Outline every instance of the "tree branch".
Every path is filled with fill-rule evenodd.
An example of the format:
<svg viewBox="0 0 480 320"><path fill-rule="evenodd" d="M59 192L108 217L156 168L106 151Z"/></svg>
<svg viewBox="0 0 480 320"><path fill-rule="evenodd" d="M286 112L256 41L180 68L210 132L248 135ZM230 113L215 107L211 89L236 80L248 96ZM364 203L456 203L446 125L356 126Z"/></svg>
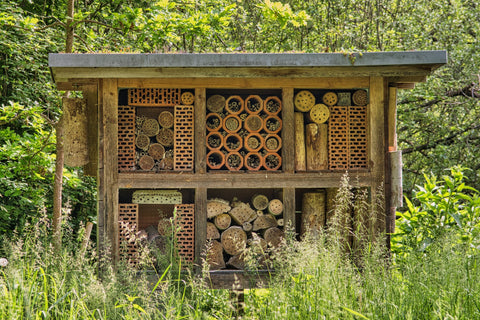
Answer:
<svg viewBox="0 0 480 320"><path fill-rule="evenodd" d="M477 126L470 127L466 129L456 132L444 138L438 139L437 140L413 147L407 148L403 150L402 149L402 154L407 154L415 152L421 152L427 150L432 149L441 144L446 145L451 145L456 137L466 132L473 130L479 129L480 125L475 125Z"/></svg>

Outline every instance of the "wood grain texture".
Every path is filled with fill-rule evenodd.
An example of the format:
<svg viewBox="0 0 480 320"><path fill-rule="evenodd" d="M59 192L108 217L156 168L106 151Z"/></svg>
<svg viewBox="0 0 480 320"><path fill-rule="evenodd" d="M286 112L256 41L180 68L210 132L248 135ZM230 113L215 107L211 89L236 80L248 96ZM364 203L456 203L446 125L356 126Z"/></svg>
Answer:
<svg viewBox="0 0 480 320"><path fill-rule="evenodd" d="M98 89L97 85L83 86L83 94L86 99L87 103L87 112L88 134L87 140L88 148L88 153L89 163L84 166L84 171L85 175L90 176L97 177L98 172L98 136L99 132L98 127Z"/></svg>
<svg viewBox="0 0 480 320"><path fill-rule="evenodd" d="M295 188L291 187L287 187L283 189L283 204L284 208L283 215L284 223L285 227L290 227L293 229L291 230L296 230L295 213Z"/></svg>
<svg viewBox="0 0 480 320"><path fill-rule="evenodd" d="M104 214L107 218L107 240L111 243L113 256L117 261L118 257L118 195L118 106L118 98L117 83L116 79L105 79L103 82L102 98L103 106L102 117L103 135L103 169L104 183L102 192L104 196Z"/></svg>
<svg viewBox="0 0 480 320"><path fill-rule="evenodd" d="M195 264L197 272L201 271L201 266L202 262L205 258L206 243L207 235L207 210L206 206L207 202L207 189L203 187L200 187L195 189L195 217L194 221L195 225Z"/></svg>
<svg viewBox="0 0 480 320"><path fill-rule="evenodd" d="M295 171L306 171L306 158L305 133L304 114L301 112L295 112L294 119L295 141L294 140L295 146Z"/></svg>
<svg viewBox="0 0 480 320"><path fill-rule="evenodd" d="M306 157L306 167L307 171L311 171L324 170L328 169L328 151L327 147L328 137L328 127L326 123L319 124L315 123L311 123L306 125L305 133Z"/></svg>
<svg viewBox="0 0 480 320"><path fill-rule="evenodd" d="M375 229L377 234L385 231L386 227L387 206L385 200L385 187L386 151L386 124L385 126L387 104L386 97L388 93L386 83L382 77L370 77L370 117L369 121L370 131L370 153L372 178L372 211L376 216ZM374 233L372 240L376 235Z"/></svg>
<svg viewBox="0 0 480 320"><path fill-rule="evenodd" d="M287 173L294 173L295 149L295 144L294 129L293 125L283 125L282 132L282 138L283 142L282 147L282 155L283 171ZM294 105L293 101L294 97L294 92L293 88L282 88L282 101L283 105L282 116L284 124L294 124Z"/></svg>
<svg viewBox="0 0 480 320"><path fill-rule="evenodd" d="M194 125L195 135L194 135L195 165L195 172L202 174L206 172L206 88L196 88L195 92Z"/></svg>

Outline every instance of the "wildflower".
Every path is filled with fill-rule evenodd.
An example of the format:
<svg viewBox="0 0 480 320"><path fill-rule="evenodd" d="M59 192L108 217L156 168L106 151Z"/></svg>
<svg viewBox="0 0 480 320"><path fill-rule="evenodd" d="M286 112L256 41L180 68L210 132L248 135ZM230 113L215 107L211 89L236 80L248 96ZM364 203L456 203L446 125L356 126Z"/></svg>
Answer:
<svg viewBox="0 0 480 320"><path fill-rule="evenodd" d="M0 258L0 267L6 267L8 264L8 260L5 258Z"/></svg>

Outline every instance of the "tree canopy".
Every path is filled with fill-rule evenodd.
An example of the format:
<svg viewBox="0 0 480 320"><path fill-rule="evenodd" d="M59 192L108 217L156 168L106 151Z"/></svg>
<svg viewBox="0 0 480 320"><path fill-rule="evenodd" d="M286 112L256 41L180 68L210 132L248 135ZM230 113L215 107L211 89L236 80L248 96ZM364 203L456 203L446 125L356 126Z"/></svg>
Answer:
<svg viewBox="0 0 480 320"><path fill-rule="evenodd" d="M75 28L74 52L346 52L448 49L449 63L411 91L400 91L398 117L399 146L404 152L404 187L408 196L426 172L438 173L457 164L473 169L467 173L471 184L479 189L480 119L480 9L474 0L407 1L403 0L294 0L282 1L260 0L162 0L154 2L143 0L83 0L76 3L73 24ZM56 0L32 1L4 0L0 5L0 138L0 232L8 233L15 228L21 228L29 219L50 214L55 148L54 124L61 113L58 93L49 75L47 53L63 51L67 18L66 2ZM94 181L83 177L80 168L67 168L64 195L75 221L95 218Z"/></svg>

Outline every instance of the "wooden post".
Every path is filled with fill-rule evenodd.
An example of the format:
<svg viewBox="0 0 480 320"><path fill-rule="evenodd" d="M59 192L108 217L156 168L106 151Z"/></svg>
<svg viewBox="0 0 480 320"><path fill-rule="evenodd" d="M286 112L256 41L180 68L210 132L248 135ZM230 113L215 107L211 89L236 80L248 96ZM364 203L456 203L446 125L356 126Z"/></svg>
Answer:
<svg viewBox="0 0 480 320"><path fill-rule="evenodd" d="M291 188L284 188L283 191L283 204L284 208L283 213L284 222L284 226L288 226L292 228L295 232L296 228L295 221L295 188L289 187Z"/></svg>
<svg viewBox="0 0 480 320"><path fill-rule="evenodd" d="M293 173L295 169L294 167L295 155L294 147L295 145L295 136L294 129L293 125L284 125L282 129L282 135L283 145L282 149L283 167L283 172L289 173ZM294 97L294 92L293 88L282 88L282 99L283 107L282 112L283 124L294 124L294 105L293 101Z"/></svg>
<svg viewBox="0 0 480 320"><path fill-rule="evenodd" d="M305 147L305 135L304 114L301 112L295 112L294 118L295 118L294 126L295 128L295 171L306 171Z"/></svg>
<svg viewBox="0 0 480 320"><path fill-rule="evenodd" d="M388 149L390 153L389 163L390 173L389 171L390 179L390 190L387 190L389 195L387 198L390 210L387 214L386 225L386 230L387 234L395 232L396 208L403 206L402 170L402 152L397 150L397 135L396 131L397 121L397 87L390 87L388 91ZM388 240L387 245L390 244Z"/></svg>
<svg viewBox="0 0 480 320"><path fill-rule="evenodd" d="M195 134L194 138L195 162L195 172L200 173L206 173L206 148L205 144L206 138L206 88L196 88L195 92L194 125Z"/></svg>
<svg viewBox="0 0 480 320"><path fill-rule="evenodd" d="M202 269L201 267L202 261L205 257L206 244L207 236L207 188L197 188L195 191L195 221L194 219L195 227L195 264L197 268L196 271L200 273Z"/></svg>
<svg viewBox="0 0 480 320"><path fill-rule="evenodd" d="M372 229L372 239L375 239L376 233L381 233L386 231L386 212L387 210L385 200L385 178L386 152L385 115L387 86L384 77L370 77L370 111L369 115L370 137L370 157L372 180L371 190L372 196L372 216L374 219L374 225Z"/></svg>
<svg viewBox="0 0 480 320"><path fill-rule="evenodd" d="M87 104L87 114L88 134L87 138L89 163L84 166L84 171L85 175L90 176L97 177L98 172L98 90L97 85L89 85L84 87L83 92L84 98L86 98Z"/></svg>
<svg viewBox="0 0 480 320"><path fill-rule="evenodd" d="M307 170L312 171L324 170L328 169L328 160L327 143L328 139L327 134L328 128L326 124L309 123L311 124L306 125L306 166Z"/></svg>
<svg viewBox="0 0 480 320"><path fill-rule="evenodd" d="M102 127L103 135L101 144L103 159L103 180L99 187L99 191L102 195L103 201L103 208L99 207L103 212L99 212L99 217L102 216L105 220L106 226L104 226L105 234L98 240L111 245L112 253L115 262L118 258L118 185L118 98L117 79L104 79L102 91Z"/></svg>

